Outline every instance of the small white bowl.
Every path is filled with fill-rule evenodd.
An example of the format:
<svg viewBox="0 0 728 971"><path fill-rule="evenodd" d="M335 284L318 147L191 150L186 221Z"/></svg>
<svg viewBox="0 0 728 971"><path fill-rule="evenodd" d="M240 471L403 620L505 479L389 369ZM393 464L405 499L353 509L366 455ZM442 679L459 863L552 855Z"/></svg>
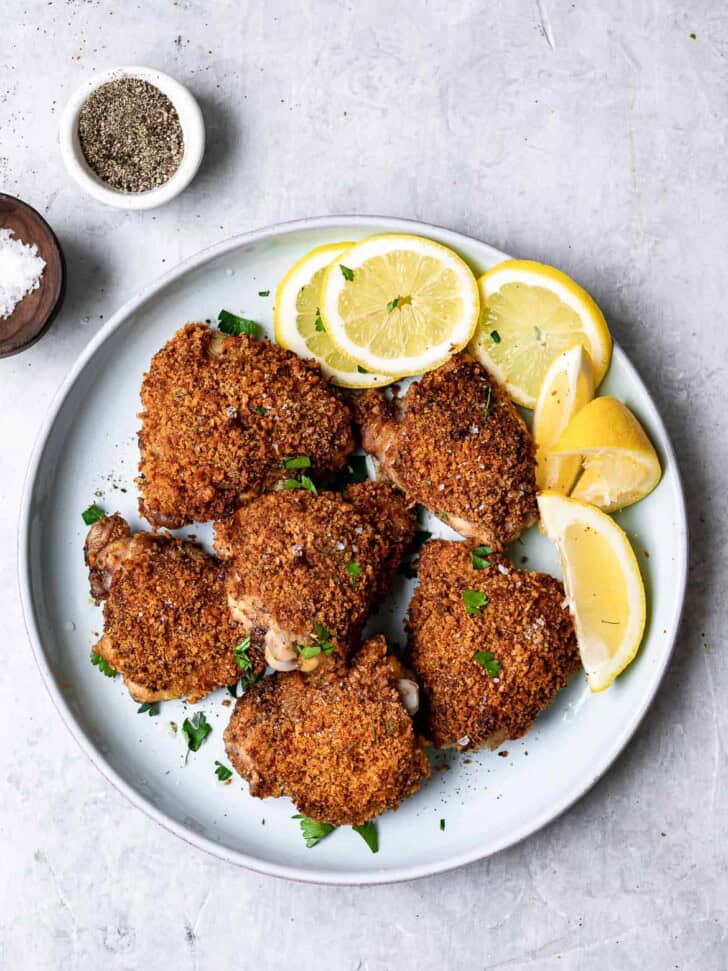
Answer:
<svg viewBox="0 0 728 971"><path fill-rule="evenodd" d="M154 69L138 66L114 68L90 77L70 98L61 117L59 136L61 154L68 173L83 191L98 201L112 207L130 210L150 209L170 201L185 189L197 173L204 153L205 143L204 121L198 103L187 88L171 77ZM124 76L141 79L157 87L171 100L178 114L184 137L184 154L178 169L168 181L157 187L141 192L128 192L113 188L98 177L89 166L82 151L78 130L81 108L92 92L101 85Z"/></svg>

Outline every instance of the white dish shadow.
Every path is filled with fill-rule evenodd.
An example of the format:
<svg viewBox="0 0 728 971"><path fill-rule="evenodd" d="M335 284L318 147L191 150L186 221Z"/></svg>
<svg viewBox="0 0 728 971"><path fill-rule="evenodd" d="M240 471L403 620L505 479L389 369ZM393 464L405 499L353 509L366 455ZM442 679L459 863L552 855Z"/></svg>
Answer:
<svg viewBox="0 0 728 971"><path fill-rule="evenodd" d="M119 510L134 527L146 528L136 510L137 418L140 380L154 352L187 320L214 319L222 306L260 321L271 337L274 286L291 263L314 245L386 231L421 233L456 248L478 273L507 256L485 244L438 227L385 217L339 216L289 223L232 238L190 259L136 296L109 321L77 362L59 394L38 440L26 482L19 533L20 589L29 635L45 684L73 736L104 775L137 806L175 834L226 860L277 876L328 883L383 883L428 875L480 859L514 843L548 823L580 797L609 767L632 735L657 690L675 641L684 594L687 557L687 530L682 490L672 447L653 401L623 352L616 347L612 367L600 390L626 400L642 419L662 458L665 476L652 496L617 517L633 540L649 593L649 627L634 665L606 693L591 696L582 677L577 675L524 739L506 743L507 758L488 752L465 756L436 754L435 762L449 762L414 798L379 820L380 852L374 856L352 830L337 831L313 849L305 849L289 800L254 800L240 778L225 786L214 777L214 760L226 762L221 736L231 711L224 690L193 706L168 701L157 718L140 715L120 681L105 679L89 662L89 653L101 627L101 611L90 601L82 553L85 530L80 513L95 498L108 512ZM555 551L534 527L510 551L517 566L560 574ZM403 643L402 622L412 582L398 578L392 603L370 622L370 628ZM187 758L181 732L169 729L195 710L204 710L214 730L199 752ZM433 533L458 538L444 525L430 516L423 525ZM180 531L209 544L209 525Z"/></svg>

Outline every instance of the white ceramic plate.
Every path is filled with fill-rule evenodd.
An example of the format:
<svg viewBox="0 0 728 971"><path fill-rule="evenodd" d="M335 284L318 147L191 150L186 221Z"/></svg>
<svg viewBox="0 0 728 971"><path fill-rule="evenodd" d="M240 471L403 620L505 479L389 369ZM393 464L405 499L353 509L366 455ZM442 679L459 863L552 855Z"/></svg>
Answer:
<svg viewBox="0 0 728 971"><path fill-rule="evenodd" d="M133 481L137 463L136 435L140 380L153 354L186 320L215 319L220 307L260 320L272 337L272 304L276 284L288 267L311 247L388 230L421 233L457 249L478 274L507 256L479 241L432 226L380 217L331 217L292 223L235 237L193 257L133 299L107 323L74 367L58 397L39 440L28 474L19 535L20 585L29 634L43 678L67 726L101 772L137 806L180 837L224 859L278 876L331 883L376 883L413 878L459 866L511 845L549 822L582 795L609 766L630 738L658 688L677 632L685 585L687 533L683 498L675 459L664 426L644 385L619 347L601 391L621 398L640 416L660 455L665 473L655 493L617 517L634 542L649 594L649 624L640 655L609 691L592 697L582 676L576 676L523 741L506 743L507 758L487 751L467 757L448 755L449 771L436 772L427 786L398 810L379 819L380 852L375 856L351 829L340 829L314 848L306 850L289 800L253 800L237 775L230 786L219 783L213 773L216 758L226 763L222 734L232 709L221 705L227 694L219 691L194 707L205 712L214 729L204 746L187 760L181 732L172 733L170 721L180 726L190 709L181 702L165 702L158 717L140 716L119 679L109 680L89 663L89 652L102 625L101 612L90 600L82 553L85 531L80 513L95 499L109 512L119 510L134 527L140 527ZM534 527L510 551L516 564L560 574L555 552ZM412 582L399 578L392 602L370 625L402 643L402 622ZM435 520L424 525L436 534L458 538ZM209 542L209 526L181 531Z"/></svg>

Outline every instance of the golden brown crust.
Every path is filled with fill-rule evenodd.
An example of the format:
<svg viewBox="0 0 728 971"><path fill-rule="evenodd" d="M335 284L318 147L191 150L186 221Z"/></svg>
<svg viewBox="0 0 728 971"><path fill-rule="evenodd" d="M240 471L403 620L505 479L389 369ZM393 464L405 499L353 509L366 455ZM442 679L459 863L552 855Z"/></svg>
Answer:
<svg viewBox="0 0 728 971"><path fill-rule="evenodd" d="M142 384L142 426L140 432L140 513L154 525L175 528L195 520L204 521L221 517L289 475L282 469L282 458L305 454L311 461L310 475L324 477L341 466L353 448L350 410L342 395L325 380L317 366L265 340L258 341L246 335L227 337L203 324L189 324L177 332L154 357Z"/></svg>
<svg viewBox="0 0 728 971"><path fill-rule="evenodd" d="M298 672L273 675L252 686L238 702L225 734L226 750L234 768L249 781L251 794L258 797L289 795L305 816L337 825L360 825L397 805L415 792L430 773L429 763L398 693L396 673L386 657L386 643L381 636L368 641L355 656L348 672L330 670L308 677Z"/></svg>
<svg viewBox="0 0 728 971"><path fill-rule="evenodd" d="M191 703L218 688L235 683L242 674L234 659L234 647L245 637L245 632L230 619L225 594L225 566L195 544L159 534L138 533L123 540L114 540L127 544L123 557L114 556L113 571L108 574L107 597L104 603L104 635L94 649L122 674L134 699L147 701L186 696ZM252 648L247 652L256 673L261 675L265 667L261 653Z"/></svg>
<svg viewBox="0 0 728 971"><path fill-rule="evenodd" d="M410 604L408 624L408 661L420 681L423 713L427 736L437 747L455 747L465 750L523 736L542 709L548 706L580 665L576 639L562 584L550 575L515 570L508 560L496 554L489 555L490 567L478 570L472 566L471 544L435 540L425 545L419 561L420 583ZM465 589L485 593L489 600L478 615L467 614L463 598ZM478 651L490 651L501 667L495 678L473 657Z"/></svg>
<svg viewBox="0 0 728 971"><path fill-rule="evenodd" d="M355 407L364 447L377 456L384 473L404 491L411 502L418 502L447 519L456 531L501 549L537 519L534 445L526 426L505 392L480 364L466 353L460 353L441 367L424 375L420 381L413 383L404 399L388 400L382 391L369 391L357 397Z"/></svg>
<svg viewBox="0 0 728 971"><path fill-rule="evenodd" d="M323 491L316 496L305 490L272 492L237 510L233 516L215 524L215 547L221 555L231 558L227 588L231 602L250 604L250 627L268 629L275 627L303 645L310 643L317 623L323 626L345 654L348 646L358 641L370 611L381 600L414 533L415 516L408 510L403 496L386 483L367 482L347 489L345 495Z"/></svg>

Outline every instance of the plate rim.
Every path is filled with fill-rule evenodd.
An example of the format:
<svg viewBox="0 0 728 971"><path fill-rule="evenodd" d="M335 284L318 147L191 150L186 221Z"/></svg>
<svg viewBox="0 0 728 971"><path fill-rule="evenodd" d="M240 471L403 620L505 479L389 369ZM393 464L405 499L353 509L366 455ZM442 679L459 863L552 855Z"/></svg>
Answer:
<svg viewBox="0 0 728 971"><path fill-rule="evenodd" d="M575 784L558 802L486 850L477 846L439 861L395 867L381 872L350 869L335 871L276 863L227 847L182 825L143 796L112 767L83 730L65 699L46 658L34 608L30 570L29 544L31 523L31 503L42 458L60 410L72 386L100 346L147 300L191 271L239 247L305 230L348 228L364 225L392 232L415 232L422 234L435 230L440 237L446 237L455 248L474 243L490 251L498 261L513 257L476 238L432 223L381 215L347 214L318 216L275 223L228 237L193 254L139 290L109 318L81 353L53 397L34 444L22 486L17 538L18 581L25 629L45 688L69 733L99 772L132 804L168 831L190 844L223 861L267 875L308 883L331 885L369 885L397 883L443 873L489 857L524 840L558 818L584 796L613 765L637 729L655 697L672 656L680 626L687 584L688 526L682 478L672 442L653 397L627 355L615 341L613 353L634 379L640 384L653 408L666 459L674 474L680 515L676 587L668 647L654 671L641 703L617 736L593 774Z"/></svg>

